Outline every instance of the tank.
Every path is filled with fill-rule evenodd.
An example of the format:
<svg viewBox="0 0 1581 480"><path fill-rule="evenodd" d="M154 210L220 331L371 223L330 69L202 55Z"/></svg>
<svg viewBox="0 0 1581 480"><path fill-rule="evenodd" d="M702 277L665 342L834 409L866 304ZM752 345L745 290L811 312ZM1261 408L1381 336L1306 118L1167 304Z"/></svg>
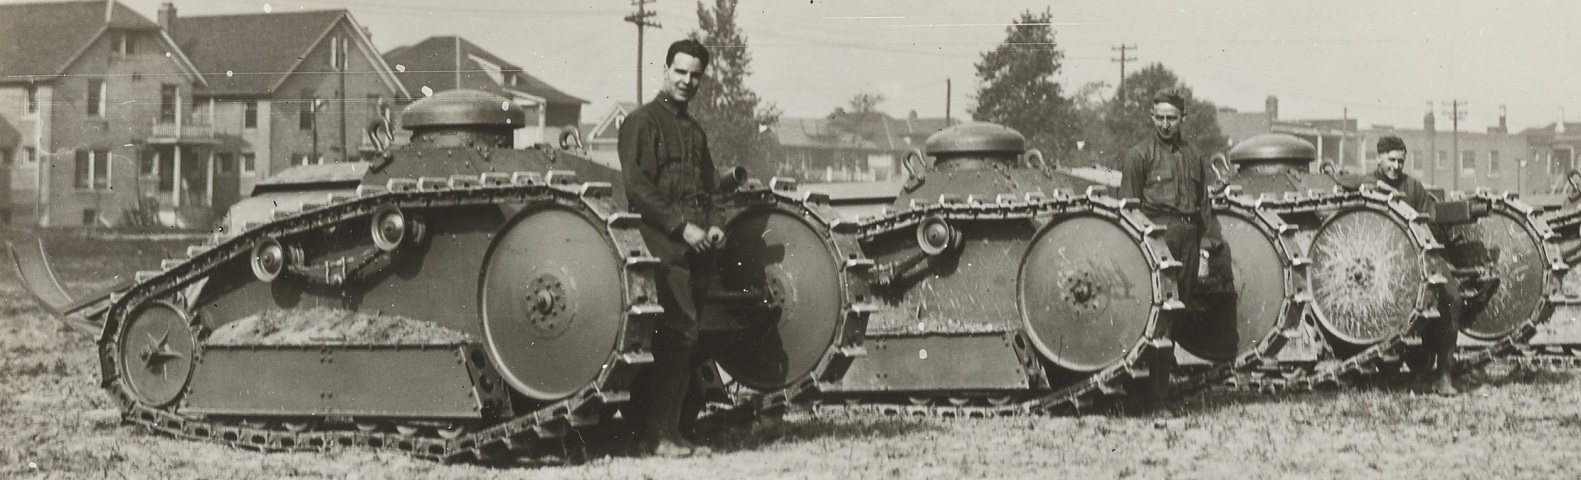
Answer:
<svg viewBox="0 0 1581 480"><path fill-rule="evenodd" d="M503 98L483 92L453 91L416 101L401 115L413 141L382 152L377 162L297 167L261 183L253 197L234 206L220 232L154 271L137 272L135 284L100 299L58 298L45 306L97 331L103 385L129 423L172 436L266 450L315 450L348 446L387 450L445 462L560 452L562 435L619 421L642 367L653 360L648 347L657 314L656 260L636 230L641 219L624 208L616 173L574 152L542 148L513 150L511 130L522 126L523 112ZM713 411L760 415L836 379L859 354L868 313L866 271L872 265L858 248L854 229L834 216L823 197L796 192L794 181L743 181L715 200L715 217L733 240L719 254L719 289L708 292L710 308L731 320L707 347L725 352L702 373L717 379L720 367L743 386ZM48 262L20 261L31 288L48 296Z"/></svg>
<svg viewBox="0 0 1581 480"><path fill-rule="evenodd" d="M1551 320L1536 325L1536 333L1519 346L1523 362L1545 366L1581 366L1581 282L1573 271L1581 262L1581 172L1573 170L1566 174L1557 194L1538 199L1534 202L1542 205L1534 213L1548 228L1552 235L1545 237L1545 249L1548 244L1556 245L1561 262L1548 265L1543 269L1554 273L1559 279L1555 287L1544 289L1546 301L1553 309Z"/></svg>
<svg viewBox="0 0 1581 480"><path fill-rule="evenodd" d="M1343 381L1380 370L1399 370L1402 360L1421 356L1413 346L1425 323L1439 316L1438 298L1448 278L1455 275L1479 320L1465 328L1462 360L1476 363L1510 351L1550 315L1552 307L1544 297L1557 284L1551 268L1558 251L1546 242L1547 226L1513 195L1477 194L1441 200L1431 212L1416 212L1399 197L1362 183L1360 177L1308 171L1315 160L1313 145L1288 134L1266 134L1245 139L1228 152L1229 173L1224 197L1215 203L1221 219L1239 218L1225 222L1226 240L1233 252L1239 300L1234 321L1258 343L1239 346L1236 363L1246 365L1240 380L1271 388L1306 387Z"/></svg>
<svg viewBox="0 0 1581 480"><path fill-rule="evenodd" d="M1145 408L1159 399L1173 352L1166 332L1181 306L1173 284L1179 263L1172 259L1157 230L1135 207L1110 197L1098 183L1058 171L1012 129L989 123L965 123L940 130L904 162L909 176L885 215L863 219L855 226L863 254L874 261L871 293L882 305L869 318L865 356L854 361L842 380L820 391L817 411L847 411L954 416L985 416L1034 412L1084 412L1118 407Z"/></svg>

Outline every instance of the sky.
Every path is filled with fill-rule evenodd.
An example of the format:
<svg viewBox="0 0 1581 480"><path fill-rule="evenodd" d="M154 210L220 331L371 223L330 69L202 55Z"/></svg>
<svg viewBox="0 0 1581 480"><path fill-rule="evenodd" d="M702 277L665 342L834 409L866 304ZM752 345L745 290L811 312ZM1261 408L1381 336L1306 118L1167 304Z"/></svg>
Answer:
<svg viewBox="0 0 1581 480"><path fill-rule="evenodd" d="M1050 11L1065 60L1057 78L1070 93L1089 82L1119 82L1118 45L1136 45L1129 71L1157 61L1178 74L1197 96L1240 111L1262 111L1266 96L1279 96L1281 119L1357 117L1363 126L1383 124L1417 129L1430 109L1447 126L1450 100L1466 104L1461 129L1478 131L1495 124L1504 109L1513 130L1556 122L1567 108L1570 121L1581 117L1581 1L1368 0L1282 1L1218 0L930 1L908 0L745 0L737 11L753 60L748 86L792 117L822 117L861 93L882 93L887 99L879 109L899 117L914 111L925 117L945 116L947 79L952 83L950 109L955 118L968 118L976 83L974 63L1006 37L1005 27L1023 11ZM372 32L374 42L382 52L436 35L461 35L565 91L590 101L583 111L584 123L595 119L618 101L636 101L636 27L621 19L636 9L631 0L267 0L191 0L175 2L180 16L343 7ZM696 0L655 0L649 4L662 28L647 30L644 53L644 99L658 90L665 46L697 28ZM153 19L162 0L121 0Z"/></svg>

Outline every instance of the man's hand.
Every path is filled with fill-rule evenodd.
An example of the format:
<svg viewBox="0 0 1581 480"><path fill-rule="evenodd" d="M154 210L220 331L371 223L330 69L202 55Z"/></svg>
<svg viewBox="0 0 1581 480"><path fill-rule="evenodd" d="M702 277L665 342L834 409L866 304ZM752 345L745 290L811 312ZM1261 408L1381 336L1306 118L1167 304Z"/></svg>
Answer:
<svg viewBox="0 0 1581 480"><path fill-rule="evenodd" d="M709 228L706 235L706 245L709 250L717 250L723 248L725 244L726 238L725 234L721 228L715 226Z"/></svg>
<svg viewBox="0 0 1581 480"><path fill-rule="evenodd" d="M1381 179L1375 182L1375 186L1382 191L1386 193L1394 193L1398 192L1398 190Z"/></svg>
<svg viewBox="0 0 1581 480"><path fill-rule="evenodd" d="M682 231L682 239L693 251L702 252L709 250L708 241L709 234L699 226L687 222Z"/></svg>

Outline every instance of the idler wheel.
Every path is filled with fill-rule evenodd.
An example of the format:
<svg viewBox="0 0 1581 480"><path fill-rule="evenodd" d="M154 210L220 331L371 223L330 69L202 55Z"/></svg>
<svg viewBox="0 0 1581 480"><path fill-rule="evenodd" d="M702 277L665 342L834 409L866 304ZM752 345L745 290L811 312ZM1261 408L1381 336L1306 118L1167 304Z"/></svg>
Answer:
<svg viewBox="0 0 1581 480"><path fill-rule="evenodd" d="M962 239L962 234L946 220L940 217L935 216L926 218L918 225L916 234L918 243L921 250L928 255L938 255L955 249L961 245Z"/></svg>
<svg viewBox="0 0 1581 480"><path fill-rule="evenodd" d="M1154 312L1153 270L1137 239L1113 221L1095 216L1075 216L1051 223L1034 238L1020 267L1017 296L1023 323L1033 344L1045 359L1063 369L1078 372L1093 372L1120 361L1143 337Z"/></svg>
<svg viewBox="0 0 1581 480"><path fill-rule="evenodd" d="M1251 351L1278 326L1288 297L1285 258L1269 235L1250 219L1238 214L1220 212L1215 215L1231 256L1234 298L1214 300L1235 302L1235 308L1218 308L1202 312L1201 316L1174 328L1174 337L1178 345L1193 355L1209 360L1226 361Z"/></svg>
<svg viewBox="0 0 1581 480"><path fill-rule="evenodd" d="M377 209L372 216L371 225L371 236L376 247L387 252L395 250L409 237L409 220L400 209L394 206L387 205Z"/></svg>
<svg viewBox="0 0 1581 480"><path fill-rule="evenodd" d="M1490 341L1503 338L1533 317L1542 306L1548 268L1537 237L1526 228L1523 222L1506 212L1497 210L1471 224L1455 226L1449 229L1449 236L1461 238L1462 245L1453 245L1450 254L1458 265L1485 265L1499 281L1499 286L1473 324L1461 330L1473 338Z"/></svg>
<svg viewBox="0 0 1581 480"><path fill-rule="evenodd" d="M193 360L196 350L189 319L173 306L165 303L152 303L141 307L131 315L119 338L119 350L121 371L133 395L141 402L151 406L162 406L173 402L183 393L193 369Z"/></svg>
<svg viewBox="0 0 1581 480"><path fill-rule="evenodd" d="M252 250L250 263L251 269L257 279L264 282L271 282L281 274L290 260L289 251L275 239L268 239L254 246Z"/></svg>
<svg viewBox="0 0 1581 480"><path fill-rule="evenodd" d="M741 213L727 227L727 245L717 256L721 288L766 291L768 305L779 307L748 310L771 318L745 319L741 323L761 326L762 330L749 332L742 341L727 346L716 357L719 364L734 380L752 388L762 390L783 388L812 374L818 367L843 324L842 280L837 259L821 234L803 219L776 209Z"/></svg>
<svg viewBox="0 0 1581 480"><path fill-rule="evenodd" d="M483 330L492 358L506 381L520 392L536 400L551 401L567 397L595 381L616 350L625 324L623 266L601 223L578 212L561 208L546 208L525 213L498 233L485 261L479 289Z"/></svg>
<svg viewBox="0 0 1581 480"><path fill-rule="evenodd" d="M1418 307L1418 299L1425 286L1424 266L1420 258L1421 251L1402 223L1384 213L1370 210L1351 210L1337 214L1322 225L1312 239L1309 272L1315 315L1329 332L1342 341L1355 345L1371 345L1407 328Z"/></svg>

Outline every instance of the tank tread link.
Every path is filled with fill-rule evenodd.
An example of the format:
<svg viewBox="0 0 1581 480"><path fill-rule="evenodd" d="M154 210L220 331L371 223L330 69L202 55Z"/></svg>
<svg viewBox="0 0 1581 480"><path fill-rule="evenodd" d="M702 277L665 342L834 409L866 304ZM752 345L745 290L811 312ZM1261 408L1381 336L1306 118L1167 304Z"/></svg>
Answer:
<svg viewBox="0 0 1581 480"><path fill-rule="evenodd" d="M1074 382L1052 389L1025 391L997 396L970 395L963 392L938 391L935 396L913 398L910 404L892 401L887 396L870 395L822 400L811 406L817 414L859 413L976 418L1028 414L1055 414L1088 412L1111 406L1121 400L1154 401L1153 393L1168 379L1176 346L1167 337L1173 317L1186 307L1176 296L1173 276L1182 263L1172 258L1162 239L1163 229L1151 222L1130 203L1104 195L1100 186L1079 195L1060 189L1048 196L1036 192L1022 195L1001 194L992 199L970 196L942 195L937 202L912 201L910 208L877 218L863 220L857 228L859 238L870 239L892 232L916 228L929 219L941 218L947 221L1026 219L1046 221L1059 215L1094 214L1114 220L1138 242L1152 269L1153 312L1142 335L1121 359ZM882 284L884 275L895 275L907 267L897 264L881 264L874 268L873 284ZM1024 368L1033 371L1042 370L1029 352ZM1024 341L1024 333L1016 332L1015 337Z"/></svg>
<svg viewBox="0 0 1581 480"><path fill-rule="evenodd" d="M188 258L166 260L161 270L138 272L135 285L111 296L98 342L103 387L112 395L127 422L177 437L269 451L358 447L394 451L436 461L485 460L502 456L552 456L565 451L561 441L571 429L594 426L632 395L629 390L640 366L653 360L647 344L656 314L662 312L653 294L656 259L648 254L637 228L640 217L617 210L610 183L576 183L574 171L551 171L545 176L535 172L489 173L476 177L392 179L383 187L360 186L354 194L327 194L322 204L306 205L298 211L277 211L269 220L232 235L217 233L204 245L188 248ZM322 344L275 346L205 346L201 340L207 333L197 315L187 314L209 276L218 266L253 256L258 248L285 236L330 229L396 209L494 205L499 204L547 204L584 213L603 221L623 266L624 333L597 378L561 400L534 405L533 410L512 412L499 373L481 359L486 346L471 340L411 345ZM152 403L129 381L127 359L189 355L183 375L191 376L209 348L215 352L268 350L305 355L322 362L347 352L418 352L427 354L407 365L423 367L445 362L463 366L471 380L458 404L478 410L496 410L499 422L464 427L419 419L390 429L334 417L219 417L180 411L174 398L199 390L184 382L161 403ZM728 411L753 413L776 408L837 372L861 351L861 333L867 314L860 301L848 301L843 307L847 326L836 334L812 374L783 388L734 397ZM129 318L152 308L165 309L165 316L184 323L189 335L141 341L142 352L125 353ZM333 287L355 281L360 267L378 264L390 254L383 249L355 259L327 262L307 268L286 266L308 283ZM796 198L760 187L737 195L750 207L790 211L821 228L842 228L818 214L817 198ZM840 289L846 298L862 299L864 283L850 280L868 265L859 255L847 256ZM855 240L834 235L827 241L834 252ZM316 431L311 427L334 422L357 427ZM262 360L279 363L282 356Z"/></svg>

